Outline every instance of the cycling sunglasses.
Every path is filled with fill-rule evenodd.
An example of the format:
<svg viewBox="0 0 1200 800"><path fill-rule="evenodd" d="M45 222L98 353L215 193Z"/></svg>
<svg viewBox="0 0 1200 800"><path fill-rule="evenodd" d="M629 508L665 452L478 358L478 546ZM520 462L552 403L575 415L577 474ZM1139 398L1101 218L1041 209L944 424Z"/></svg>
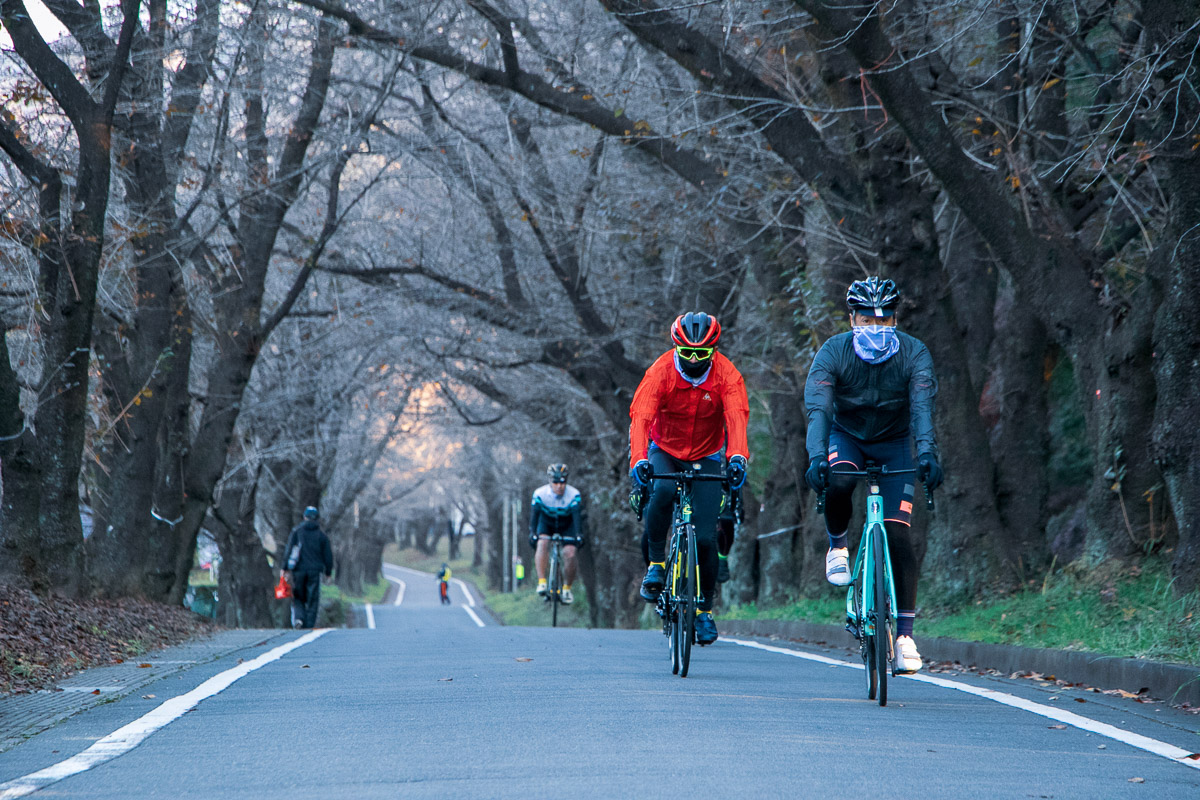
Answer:
<svg viewBox="0 0 1200 800"><path fill-rule="evenodd" d="M691 347L677 346L676 351L680 358L689 361L699 361L711 358L716 348L714 347Z"/></svg>

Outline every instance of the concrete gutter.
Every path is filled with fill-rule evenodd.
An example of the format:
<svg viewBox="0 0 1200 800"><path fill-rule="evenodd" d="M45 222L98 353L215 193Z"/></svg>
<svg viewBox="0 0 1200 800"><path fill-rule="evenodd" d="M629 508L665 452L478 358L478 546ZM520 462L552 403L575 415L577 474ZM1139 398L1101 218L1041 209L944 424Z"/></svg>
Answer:
<svg viewBox="0 0 1200 800"><path fill-rule="evenodd" d="M1102 655L1089 652L1037 648L921 637L918 643L925 661L954 663L966 667L997 670L1003 673L1034 672L1063 681L1104 689L1119 689L1135 693L1141 692L1177 705L1185 704L1200 708L1200 667ZM857 650L857 643L842 626L799 621L722 619L719 624L721 633L785 639Z"/></svg>

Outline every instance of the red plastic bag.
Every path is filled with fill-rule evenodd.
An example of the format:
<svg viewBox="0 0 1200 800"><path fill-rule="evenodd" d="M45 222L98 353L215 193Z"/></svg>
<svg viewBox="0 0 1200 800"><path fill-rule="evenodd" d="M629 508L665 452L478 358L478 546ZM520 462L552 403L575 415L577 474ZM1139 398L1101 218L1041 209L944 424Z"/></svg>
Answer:
<svg viewBox="0 0 1200 800"><path fill-rule="evenodd" d="M292 588L287 579L286 576L281 574L279 582L275 587L275 597L278 599L284 599L292 597Z"/></svg>

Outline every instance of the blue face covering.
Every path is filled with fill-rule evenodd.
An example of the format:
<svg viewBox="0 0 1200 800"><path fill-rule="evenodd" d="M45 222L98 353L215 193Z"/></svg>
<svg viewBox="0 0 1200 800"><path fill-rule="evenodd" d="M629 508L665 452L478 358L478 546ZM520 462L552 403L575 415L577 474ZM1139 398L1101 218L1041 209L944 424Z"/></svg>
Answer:
<svg viewBox="0 0 1200 800"><path fill-rule="evenodd" d="M882 325L853 326L853 343L856 354L866 362L872 364L882 363L899 351L899 343L895 327Z"/></svg>

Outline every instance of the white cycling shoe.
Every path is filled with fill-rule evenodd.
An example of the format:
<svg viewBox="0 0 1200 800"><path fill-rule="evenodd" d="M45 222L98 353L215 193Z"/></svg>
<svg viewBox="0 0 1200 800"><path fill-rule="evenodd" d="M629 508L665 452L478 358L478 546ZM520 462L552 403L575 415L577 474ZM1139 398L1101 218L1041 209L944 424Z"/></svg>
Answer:
<svg viewBox="0 0 1200 800"><path fill-rule="evenodd" d="M911 674L920 670L922 666L922 659L911 636L898 636L895 643L895 671L899 674Z"/></svg>
<svg viewBox="0 0 1200 800"><path fill-rule="evenodd" d="M564 605L569 605L573 603L573 594L571 590L566 588L563 588L560 593L560 602Z"/></svg>
<svg viewBox="0 0 1200 800"><path fill-rule="evenodd" d="M827 551L826 564L826 576L828 581L835 586L845 586L851 582L851 574L848 561L848 548L834 548Z"/></svg>

